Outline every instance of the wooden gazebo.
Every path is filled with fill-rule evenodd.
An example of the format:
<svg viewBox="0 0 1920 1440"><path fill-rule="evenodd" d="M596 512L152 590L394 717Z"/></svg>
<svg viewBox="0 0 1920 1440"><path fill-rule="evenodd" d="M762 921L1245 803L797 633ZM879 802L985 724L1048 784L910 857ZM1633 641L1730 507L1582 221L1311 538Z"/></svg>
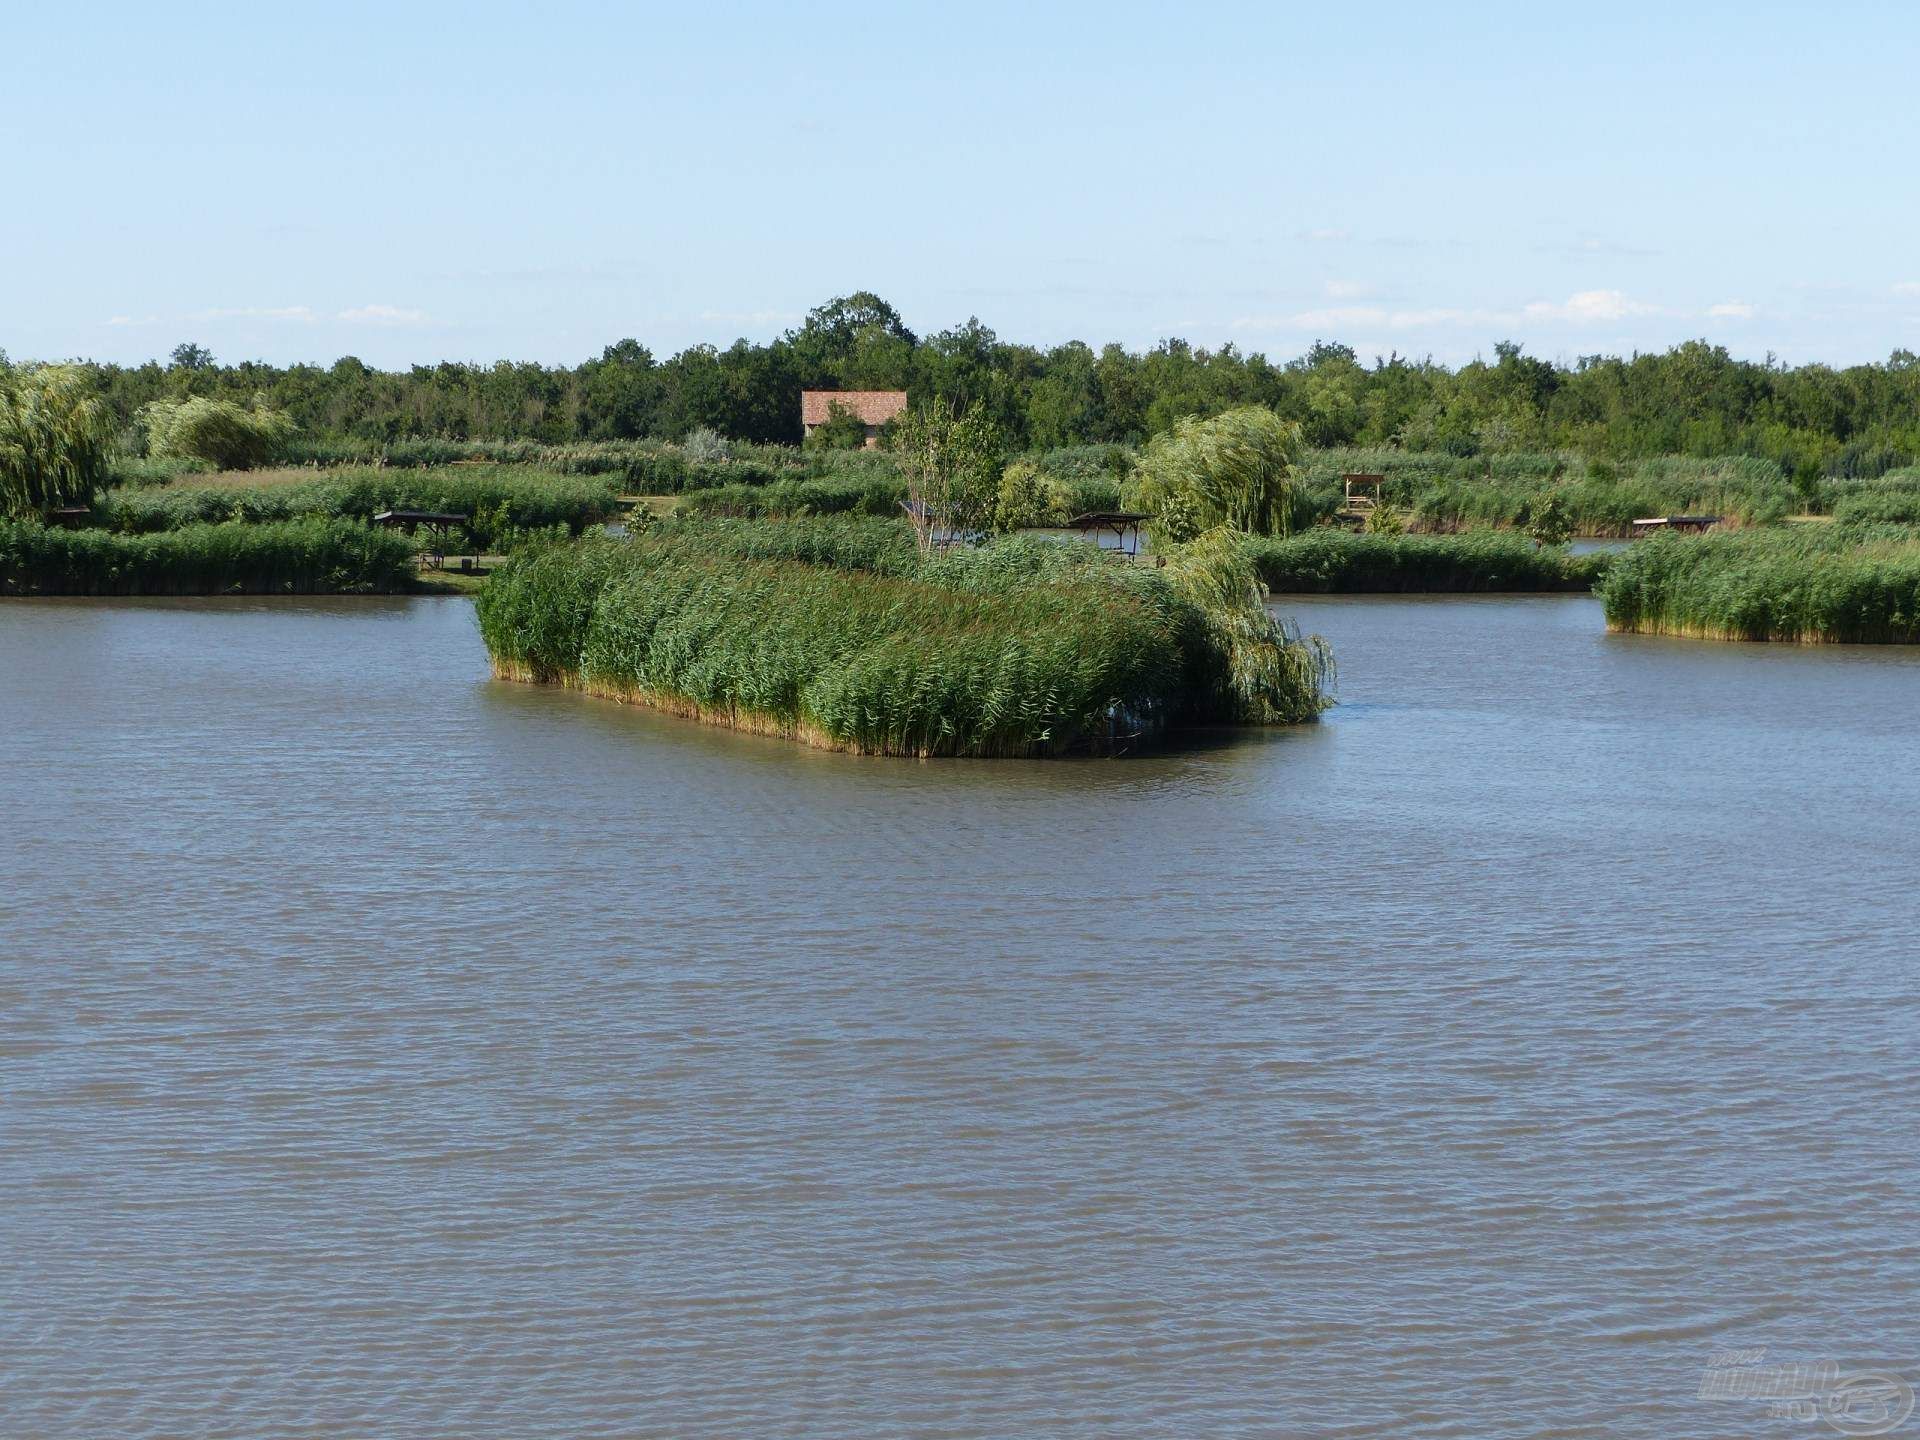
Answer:
<svg viewBox="0 0 1920 1440"><path fill-rule="evenodd" d="M1096 511L1083 513L1072 518L1068 523L1099 543L1102 534L1110 532L1116 536L1116 544L1113 548L1119 553L1132 557L1139 554L1141 530L1144 521L1150 517L1146 513L1117 511L1109 512Z"/></svg>
<svg viewBox="0 0 1920 1440"><path fill-rule="evenodd" d="M438 568L444 562L445 554L456 531L463 530L470 524L470 517L460 513L394 509L375 514L371 520L375 525L412 535L425 531L428 547L423 553L423 558L431 568Z"/></svg>
<svg viewBox="0 0 1920 1440"><path fill-rule="evenodd" d="M1342 514L1363 518L1381 505L1382 491L1386 477L1382 474L1356 472L1343 474L1343 495Z"/></svg>

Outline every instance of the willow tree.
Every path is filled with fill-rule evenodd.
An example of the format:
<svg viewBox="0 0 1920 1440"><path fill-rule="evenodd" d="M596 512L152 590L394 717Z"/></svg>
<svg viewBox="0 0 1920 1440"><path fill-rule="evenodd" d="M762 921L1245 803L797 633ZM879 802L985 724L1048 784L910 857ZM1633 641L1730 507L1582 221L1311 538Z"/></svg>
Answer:
<svg viewBox="0 0 1920 1440"><path fill-rule="evenodd" d="M1151 516L1151 525L1167 540L1184 541L1219 525L1251 534L1284 535L1291 532L1301 476L1297 461L1303 447L1302 427L1262 407L1247 405L1210 418L1191 417L1150 441L1138 460L1128 490L1129 504Z"/></svg>
<svg viewBox="0 0 1920 1440"><path fill-rule="evenodd" d="M286 413L270 408L257 396L249 407L227 399L194 397L179 401L155 401L142 408L140 417L148 436L148 452L153 457L203 460L224 470L253 468L270 461L297 427Z"/></svg>
<svg viewBox="0 0 1920 1440"><path fill-rule="evenodd" d="M85 372L74 366L0 368L0 514L24 518L56 507L84 502L107 482L110 429L106 407Z"/></svg>

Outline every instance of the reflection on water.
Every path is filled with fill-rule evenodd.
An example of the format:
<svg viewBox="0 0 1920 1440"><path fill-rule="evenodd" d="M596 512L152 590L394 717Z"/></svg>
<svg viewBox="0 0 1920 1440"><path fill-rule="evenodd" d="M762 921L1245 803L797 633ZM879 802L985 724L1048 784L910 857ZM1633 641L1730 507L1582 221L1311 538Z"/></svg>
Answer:
<svg viewBox="0 0 1920 1440"><path fill-rule="evenodd" d="M17 1303L3 1311L8 1435L1643 1435L1760 1433L1739 1402L1695 1400L1710 1348L1766 1345L1770 1357L1916 1372L1909 1124L1916 1080L1914 650L1741 647L1605 636L1587 598L1290 603L1339 653L1344 704L1322 725L1126 762L902 762L832 756L488 678L467 601L26 602L0 606L0 774L7 776L0 956L6 1101L0 1208Z"/></svg>

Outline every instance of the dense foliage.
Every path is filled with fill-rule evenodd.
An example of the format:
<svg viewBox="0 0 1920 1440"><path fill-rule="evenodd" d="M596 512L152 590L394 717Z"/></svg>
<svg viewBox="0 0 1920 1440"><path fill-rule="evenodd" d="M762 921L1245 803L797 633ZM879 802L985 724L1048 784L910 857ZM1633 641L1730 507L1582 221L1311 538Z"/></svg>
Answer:
<svg viewBox="0 0 1920 1440"><path fill-rule="evenodd" d="M1211 418L1186 418L1150 442L1140 456L1125 494L1127 502L1152 517L1148 522L1158 537L1182 542L1218 525L1252 535L1285 535L1294 527L1301 428L1262 407L1244 406Z"/></svg>
<svg viewBox="0 0 1920 1440"><path fill-rule="evenodd" d="M864 292L822 305L800 326L768 344L700 345L663 359L635 340L623 340L576 367L447 363L382 373L349 356L326 366L213 365L185 346L177 363L90 367L118 425L128 428L143 404L201 394L247 402L257 393L292 416L306 438L380 445L419 439L513 438L552 444L636 437L675 439L703 426L735 440L798 443L801 388L905 389L916 406L942 395L962 410L977 401L1016 449L1143 441L1185 418L1259 404L1302 426L1308 445L1391 446L1469 456L1564 450L1616 460L1665 454L1756 456L1792 474L1868 477L1920 458L1920 357L1900 349L1883 362L1840 369L1738 360L1704 340L1633 357L1582 356L1568 367L1527 356L1512 343L1457 369L1398 355L1364 358L1340 343L1317 343L1303 356L1283 360L1169 339L1143 353L1074 341L1044 349L1005 341L976 319L927 337L914 335L885 301Z"/></svg>
<svg viewBox="0 0 1920 1440"><path fill-rule="evenodd" d="M1719 639L1813 642L1920 643L1920 534L1899 527L1851 527L1832 525L1692 536L1664 535L1636 544L1611 567L1599 587L1610 629Z"/></svg>
<svg viewBox="0 0 1920 1440"><path fill-rule="evenodd" d="M85 374L74 366L11 369L0 363L0 516L28 516L57 507L83 503L109 480L109 433L105 407Z"/></svg>
<svg viewBox="0 0 1920 1440"><path fill-rule="evenodd" d="M158 400L143 407L140 413L149 458L200 461L220 470L256 468L273 459L293 432L294 424L286 414L257 402L245 406L232 400L195 396L182 400Z"/></svg>
<svg viewBox="0 0 1920 1440"><path fill-rule="evenodd" d="M1248 542L1250 557L1263 583L1276 593L1575 591L1590 589L1613 558L1605 554L1574 556L1556 547L1542 547L1517 534L1487 531L1440 535L1394 535L1319 528L1282 539L1261 539Z"/></svg>
<svg viewBox="0 0 1920 1440"><path fill-rule="evenodd" d="M175 595L376 592L394 592L410 588L416 572L413 548L403 537L352 522L311 519L284 523L199 525L147 535L124 535L97 529L64 529L33 522L0 522L0 595Z"/></svg>
<svg viewBox="0 0 1920 1440"><path fill-rule="evenodd" d="M886 754L1039 755L1098 747L1121 735L1155 735L1171 725L1246 716L1245 693L1258 695L1261 719L1303 720L1319 712L1325 653L1275 629L1262 637L1275 648L1263 672L1257 656L1236 671L1213 615L1159 572L1109 561L1090 548L1028 539L926 557L899 522L835 518L762 523L667 524L631 542L590 541L521 555L497 572L478 601L481 629L500 674L562 683L829 746ZM1230 608L1244 616L1244 594Z"/></svg>

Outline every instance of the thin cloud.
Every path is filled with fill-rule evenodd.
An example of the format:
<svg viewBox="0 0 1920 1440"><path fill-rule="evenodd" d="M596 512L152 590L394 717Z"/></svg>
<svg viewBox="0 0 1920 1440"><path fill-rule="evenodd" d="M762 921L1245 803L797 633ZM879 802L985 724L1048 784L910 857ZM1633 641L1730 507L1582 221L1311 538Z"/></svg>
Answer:
<svg viewBox="0 0 1920 1440"><path fill-rule="evenodd" d="M1604 289L1577 292L1562 303L1535 301L1524 307L1523 314L1527 319L1560 321L1579 324L1617 321L1629 318L1663 313L1660 307L1633 300L1620 290Z"/></svg>
<svg viewBox="0 0 1920 1440"><path fill-rule="evenodd" d="M1908 297L1920 296L1920 282L1899 282L1892 286L1892 293L1899 296Z"/></svg>
<svg viewBox="0 0 1920 1440"><path fill-rule="evenodd" d="M1310 241L1326 243L1331 242L1345 242L1353 239L1353 233L1350 229L1335 227L1317 227L1300 232L1299 238Z"/></svg>
<svg viewBox="0 0 1920 1440"><path fill-rule="evenodd" d="M1373 294L1375 288L1366 282L1336 279L1330 279L1323 282L1324 293L1331 299L1340 300L1350 300L1366 298Z"/></svg>
<svg viewBox="0 0 1920 1440"><path fill-rule="evenodd" d="M1747 302L1723 302L1709 307L1707 314L1709 318L1742 320L1754 318L1757 313L1757 306Z"/></svg>
<svg viewBox="0 0 1920 1440"><path fill-rule="evenodd" d="M369 304L340 311L335 318L343 323L391 326L410 325L425 323L429 317L423 310L398 307L382 304Z"/></svg>

